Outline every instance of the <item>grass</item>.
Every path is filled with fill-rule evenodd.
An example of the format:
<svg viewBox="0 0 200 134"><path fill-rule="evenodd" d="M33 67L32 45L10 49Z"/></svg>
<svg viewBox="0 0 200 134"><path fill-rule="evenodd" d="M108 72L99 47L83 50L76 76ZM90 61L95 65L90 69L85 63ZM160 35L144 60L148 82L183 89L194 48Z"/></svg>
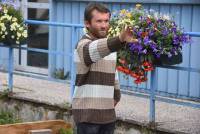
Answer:
<svg viewBox="0 0 200 134"><path fill-rule="evenodd" d="M1 110L0 113L0 125L9 124L19 123L22 121L20 119L15 117L13 113L14 112Z"/></svg>
<svg viewBox="0 0 200 134"><path fill-rule="evenodd" d="M72 128L67 128L69 129L65 128L62 128L59 130L59 134L73 134L73 132Z"/></svg>

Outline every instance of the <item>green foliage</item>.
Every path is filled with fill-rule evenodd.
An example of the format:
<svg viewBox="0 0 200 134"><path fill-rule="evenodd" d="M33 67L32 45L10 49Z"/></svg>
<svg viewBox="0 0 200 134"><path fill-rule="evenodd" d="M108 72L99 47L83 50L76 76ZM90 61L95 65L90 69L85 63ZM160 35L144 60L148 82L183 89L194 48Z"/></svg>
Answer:
<svg viewBox="0 0 200 134"><path fill-rule="evenodd" d="M62 128L59 130L59 134L73 134L73 129L71 128L66 129L68 128Z"/></svg>
<svg viewBox="0 0 200 134"><path fill-rule="evenodd" d="M4 90L4 91L0 93L0 99L3 99L8 98L9 92L8 90Z"/></svg>
<svg viewBox="0 0 200 134"><path fill-rule="evenodd" d="M55 78L64 80L68 78L69 77L69 73L66 73L65 75L64 70L63 68L61 69L56 69L54 73L54 76Z"/></svg>
<svg viewBox="0 0 200 134"><path fill-rule="evenodd" d="M0 113L0 125L9 124L17 123L21 122L21 120L15 117L13 113L14 112L1 110Z"/></svg>

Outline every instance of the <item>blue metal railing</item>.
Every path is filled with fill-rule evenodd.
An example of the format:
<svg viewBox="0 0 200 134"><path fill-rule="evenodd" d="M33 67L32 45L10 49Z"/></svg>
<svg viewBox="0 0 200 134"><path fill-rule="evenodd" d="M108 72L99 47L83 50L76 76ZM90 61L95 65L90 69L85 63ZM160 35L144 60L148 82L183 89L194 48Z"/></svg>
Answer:
<svg viewBox="0 0 200 134"><path fill-rule="evenodd" d="M73 54L74 46L77 40L77 37L75 36L78 28L83 28L83 25L79 24L62 23L54 22L41 21L33 20L26 20L25 23L30 24L34 24L39 25L39 24L43 25L56 26L67 27L71 27L72 29L72 49L71 53L66 54L62 52L60 52L45 50L33 48L29 48L21 47L20 48L21 49L29 51L32 51L45 53L59 55L70 56L73 60ZM195 104L187 102L179 102L169 99L158 97L156 96L157 82L157 71L155 68L155 71L152 71L151 76L151 84L150 89L149 96L144 96L150 98L150 115L149 113L150 122L154 122L155 120L155 101L158 100L165 102L173 103L177 104L190 106L198 108L200 108L200 104ZM9 79L8 77L9 85L9 90L12 91L13 85L13 49L18 47L9 47L9 62L8 69ZM73 63L71 63L71 68L70 72L71 76L70 85L70 98L72 99L73 94L74 90L75 80L75 68ZM169 66L162 66L163 68L167 68L179 70L185 70L193 72L200 72L200 69L190 68L181 67ZM187 34L193 37L200 37L200 32L187 32L184 34Z"/></svg>
<svg viewBox="0 0 200 134"><path fill-rule="evenodd" d="M56 26L67 27L71 27L72 29L72 50L70 54L67 55L71 57L71 59L74 59L73 51L74 49L74 44L76 43L75 40L76 42L76 37L75 37L77 30L77 28L83 28L84 26L80 24L63 23L55 22L41 21L33 20L26 20L25 23L30 24L34 24L38 25L42 24L43 25ZM70 101L72 101L72 97L74 92L74 87L75 83L74 85L75 79L75 70L74 65L75 64L71 63L71 68L70 72L71 76L70 85ZM52 51L51 53L54 54L52 53L57 53ZM60 52L56 52L60 54L62 53ZM61 54L64 55L64 53ZM73 63L73 60L72 61Z"/></svg>
<svg viewBox="0 0 200 134"><path fill-rule="evenodd" d="M42 24L43 25L56 26L67 27L71 27L72 31L72 50L74 50L74 46L76 39L76 37L75 36L77 32L77 28L83 28L84 26L80 24L63 23L53 22L44 21L30 20L26 20L25 23L28 24L33 24L38 25ZM13 54L13 50L14 48L19 49L19 47L14 46L10 47L6 46L0 46L1 47L8 47L9 49L8 73L9 77L8 78L8 85L9 91L12 91L13 87ZM74 58L73 51L72 52L67 54L63 52L52 51L40 49L34 48L20 47L20 49L30 51L46 53L51 54L59 55L70 56L72 60ZM72 100L74 86L75 76L74 64L71 63L71 68L70 72L71 76L70 85L70 100Z"/></svg>
<svg viewBox="0 0 200 134"><path fill-rule="evenodd" d="M158 77L157 72L158 71L156 68L155 70L151 72L151 78L150 95L150 112L149 116L150 122L155 122L155 101L158 100L165 102L172 103L180 104L181 105L185 105L197 108L200 108L200 104L196 104L188 102L182 103L184 102L177 103L177 101L173 100L167 98L157 97L154 95L156 94L155 89L157 89L157 80L158 82L157 75ZM179 70L183 70L192 72L196 72L200 73L200 69L190 68L174 66L157 66L159 67L166 68L170 69L168 68ZM193 37L200 37L200 32L186 32L183 34L186 34Z"/></svg>
<svg viewBox="0 0 200 134"><path fill-rule="evenodd" d="M200 37L200 32L186 32L184 33L193 37Z"/></svg>

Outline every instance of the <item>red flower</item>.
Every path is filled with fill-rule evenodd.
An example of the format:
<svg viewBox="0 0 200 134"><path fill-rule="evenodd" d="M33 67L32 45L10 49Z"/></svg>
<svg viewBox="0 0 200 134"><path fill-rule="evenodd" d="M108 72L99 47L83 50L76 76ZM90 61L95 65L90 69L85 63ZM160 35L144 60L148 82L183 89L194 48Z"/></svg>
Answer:
<svg viewBox="0 0 200 134"><path fill-rule="evenodd" d="M119 71L122 71L123 69L123 67L121 66L117 66L117 68L115 68Z"/></svg>
<svg viewBox="0 0 200 134"><path fill-rule="evenodd" d="M117 66L116 70L117 68L117 70L126 74L129 74L130 72L130 70L128 68L120 66Z"/></svg>
<svg viewBox="0 0 200 134"><path fill-rule="evenodd" d="M150 66L151 65L150 62L146 61L144 61L143 64L143 66Z"/></svg>
<svg viewBox="0 0 200 134"><path fill-rule="evenodd" d="M148 32L142 32L141 36L144 38L148 35Z"/></svg>
<svg viewBox="0 0 200 134"><path fill-rule="evenodd" d="M139 78L139 74L138 76L137 74L132 72L132 73L129 74L134 78Z"/></svg>
<svg viewBox="0 0 200 134"><path fill-rule="evenodd" d="M124 68L123 71L125 74L129 74L130 72L130 70L126 68Z"/></svg>
<svg viewBox="0 0 200 134"><path fill-rule="evenodd" d="M153 71L155 69L152 67L147 67L149 68L144 68L145 71Z"/></svg>
<svg viewBox="0 0 200 134"><path fill-rule="evenodd" d="M137 84L141 84L142 80L141 82L141 79L138 79L134 80L134 83Z"/></svg>

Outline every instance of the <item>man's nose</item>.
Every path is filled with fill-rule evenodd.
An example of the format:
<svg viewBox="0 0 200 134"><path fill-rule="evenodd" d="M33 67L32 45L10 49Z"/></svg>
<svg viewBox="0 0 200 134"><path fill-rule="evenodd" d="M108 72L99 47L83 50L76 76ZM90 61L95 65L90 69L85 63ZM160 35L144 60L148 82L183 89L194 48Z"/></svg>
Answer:
<svg viewBox="0 0 200 134"><path fill-rule="evenodd" d="M104 28L108 27L108 23L106 22L102 22L101 27Z"/></svg>

